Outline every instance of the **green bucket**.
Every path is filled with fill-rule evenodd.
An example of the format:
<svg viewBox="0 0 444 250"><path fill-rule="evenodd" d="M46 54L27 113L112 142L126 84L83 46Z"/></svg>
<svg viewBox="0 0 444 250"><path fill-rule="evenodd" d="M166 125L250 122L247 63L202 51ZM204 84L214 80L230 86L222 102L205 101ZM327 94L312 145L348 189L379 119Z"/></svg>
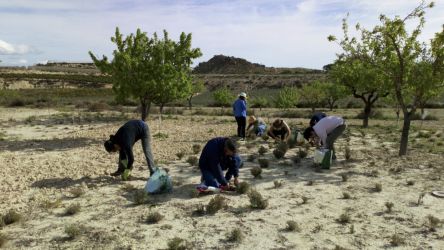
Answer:
<svg viewBox="0 0 444 250"><path fill-rule="evenodd" d="M332 156L333 152L332 150L328 150L325 154L323 159L321 163L321 165L320 163L322 169L330 169L331 164L332 160Z"/></svg>

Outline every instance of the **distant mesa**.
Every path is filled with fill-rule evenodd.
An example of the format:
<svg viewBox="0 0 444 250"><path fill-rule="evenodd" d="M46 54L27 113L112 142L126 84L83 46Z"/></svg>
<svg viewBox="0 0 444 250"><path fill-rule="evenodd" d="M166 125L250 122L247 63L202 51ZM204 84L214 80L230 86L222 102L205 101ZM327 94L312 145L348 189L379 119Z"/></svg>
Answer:
<svg viewBox="0 0 444 250"><path fill-rule="evenodd" d="M230 56L216 55L208 61L199 63L195 68L193 72L199 74L238 74L259 73L267 71L265 65L258 64L256 63L252 63L244 59Z"/></svg>
<svg viewBox="0 0 444 250"><path fill-rule="evenodd" d="M193 73L198 74L299 74L322 73L322 70L299 68L281 68L267 67L264 65L250 62L245 59L231 56L219 55L214 55L209 61L200 63L194 68Z"/></svg>

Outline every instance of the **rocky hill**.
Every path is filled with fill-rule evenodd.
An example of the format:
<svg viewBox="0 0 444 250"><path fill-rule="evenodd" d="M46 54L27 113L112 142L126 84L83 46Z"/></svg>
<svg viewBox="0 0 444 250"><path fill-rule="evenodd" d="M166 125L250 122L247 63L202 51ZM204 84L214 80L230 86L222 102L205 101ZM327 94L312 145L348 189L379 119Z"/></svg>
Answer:
<svg viewBox="0 0 444 250"><path fill-rule="evenodd" d="M220 55L214 55L209 61L200 63L194 68L193 73L198 74L298 74L323 73L322 70L309 69L301 68L281 68L267 67L264 65L250 62L244 59L230 56Z"/></svg>

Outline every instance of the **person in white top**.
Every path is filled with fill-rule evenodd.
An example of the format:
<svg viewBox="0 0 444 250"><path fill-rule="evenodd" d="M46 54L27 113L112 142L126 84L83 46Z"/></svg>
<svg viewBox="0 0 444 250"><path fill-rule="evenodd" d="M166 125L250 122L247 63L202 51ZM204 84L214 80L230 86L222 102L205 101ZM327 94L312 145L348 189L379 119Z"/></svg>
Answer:
<svg viewBox="0 0 444 250"><path fill-rule="evenodd" d="M336 159L334 147L334 143L337 139L343 133L347 126L343 118L336 116L328 116L318 121L313 127L308 127L304 132L304 138L309 141L313 144L317 145L321 144L323 148L330 149L328 150L333 150L333 159Z"/></svg>

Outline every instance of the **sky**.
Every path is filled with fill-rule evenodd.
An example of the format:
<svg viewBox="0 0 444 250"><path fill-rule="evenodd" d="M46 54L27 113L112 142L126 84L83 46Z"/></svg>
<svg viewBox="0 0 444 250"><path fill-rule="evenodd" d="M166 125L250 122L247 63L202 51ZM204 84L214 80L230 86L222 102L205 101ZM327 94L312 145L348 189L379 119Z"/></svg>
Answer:
<svg viewBox="0 0 444 250"><path fill-rule="evenodd" d="M327 36L331 34L341 38L342 19L349 13L350 28L358 22L364 27L370 28L379 23L379 14L383 13L390 17L406 15L421 2L417 0L244 0L229 0L223 1L205 0L56 0L0 0L0 66L23 66L50 61L91 62L88 50L99 56L105 55L110 56L115 46L110 40L118 26L124 35L132 34L139 28L150 36L155 32L160 33L165 29L169 32L171 38L177 40L181 32L192 33L192 46L200 48L204 56L195 60L194 65L220 54L242 58L271 67L291 67L320 68L334 60L340 49L336 44L327 41ZM420 39L427 41L433 37L434 33L440 31L444 23L444 0L436 0L434 8L427 11L425 27Z"/></svg>

